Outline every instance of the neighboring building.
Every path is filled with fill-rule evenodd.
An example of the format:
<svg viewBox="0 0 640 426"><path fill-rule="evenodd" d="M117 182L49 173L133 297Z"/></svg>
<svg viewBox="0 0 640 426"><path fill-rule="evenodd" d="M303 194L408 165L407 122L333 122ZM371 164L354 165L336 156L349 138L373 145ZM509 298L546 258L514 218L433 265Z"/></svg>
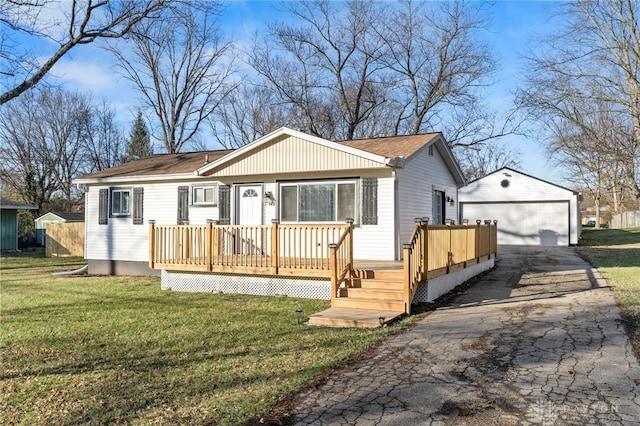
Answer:
<svg viewBox="0 0 640 426"><path fill-rule="evenodd" d="M284 224L314 223L319 224L343 223L347 217L355 220L354 259L395 260L402 258L402 244L407 242L415 228L414 217L429 217L432 224L458 217L457 190L466 182L443 136L439 133L337 142L333 142L286 128L282 128L236 150L157 155L84 176L74 182L86 192L86 258L89 263L89 272L95 274L149 274L149 219L160 225L188 223L203 224L209 219L232 225L269 224L275 219Z"/></svg>
<svg viewBox="0 0 640 426"><path fill-rule="evenodd" d="M45 246L46 242L46 228L49 223L65 223L84 222L84 213L64 212L49 212L35 219L36 239L39 245Z"/></svg>
<svg viewBox="0 0 640 426"><path fill-rule="evenodd" d="M478 220L498 220L498 243L508 245L567 246L577 244L581 234L581 218L579 206L580 194L571 190L509 168L503 168L484 177L472 182L459 190L460 220L468 220L471 224Z"/></svg>
<svg viewBox="0 0 640 426"><path fill-rule="evenodd" d="M38 208L34 205L30 205L6 199L0 199L0 250L18 250L18 221L17 216L19 210L34 210Z"/></svg>

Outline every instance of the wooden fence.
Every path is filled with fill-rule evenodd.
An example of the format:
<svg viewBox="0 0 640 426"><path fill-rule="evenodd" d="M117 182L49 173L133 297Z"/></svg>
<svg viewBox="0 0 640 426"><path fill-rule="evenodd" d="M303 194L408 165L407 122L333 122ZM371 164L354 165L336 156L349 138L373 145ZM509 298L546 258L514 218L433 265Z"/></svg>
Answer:
<svg viewBox="0 0 640 426"><path fill-rule="evenodd" d="M635 228L640 227L640 211L629 211L619 214L613 216L610 222L609 227L613 229L622 229Z"/></svg>
<svg viewBox="0 0 640 426"><path fill-rule="evenodd" d="M46 257L84 256L85 228L84 222L73 222L71 223L49 223L46 227Z"/></svg>

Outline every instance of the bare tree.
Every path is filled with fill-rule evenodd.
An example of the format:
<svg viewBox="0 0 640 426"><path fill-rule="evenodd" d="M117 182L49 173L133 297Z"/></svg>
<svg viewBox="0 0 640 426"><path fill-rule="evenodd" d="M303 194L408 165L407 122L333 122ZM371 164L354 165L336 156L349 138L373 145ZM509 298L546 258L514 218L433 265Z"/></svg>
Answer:
<svg viewBox="0 0 640 426"><path fill-rule="evenodd" d="M216 26L220 5L211 1L191 4L181 4L166 11L161 19L139 25L131 35L133 54L129 57L128 52L120 47L114 47L110 49L116 57L125 78L132 81L141 94L145 104L153 112L159 123L160 134L153 135L164 144L167 152L179 152L187 142L196 136L202 124L215 110L233 87L229 78L232 72L231 44L224 41Z"/></svg>
<svg viewBox="0 0 640 426"><path fill-rule="evenodd" d="M253 141L273 131L282 126L291 126L290 117L287 106L278 102L273 91L267 88L248 83L246 78L245 83L239 86L227 96L218 109L210 118L209 122L215 139L220 146L227 149L237 148Z"/></svg>
<svg viewBox="0 0 640 426"><path fill-rule="evenodd" d="M381 78L379 58L383 47L382 41L373 30L382 23L381 4L369 1L352 0L344 5L328 1L318 0L286 3L286 10L296 19L271 24L267 38L257 40L249 56L249 63L263 78L266 84L274 90L280 101L293 106L299 115L298 127L315 135L335 139L352 139L359 136L358 129L371 115L375 108L385 100L379 96L378 86L385 84Z"/></svg>
<svg viewBox="0 0 640 426"><path fill-rule="evenodd" d="M478 143L503 134L503 130L497 134L492 124L495 120L494 116L488 113L486 107L480 108L479 89L488 85L488 79L495 69L495 62L486 45L479 40L478 33L487 27L487 20L482 17L482 3L450 2L425 3L405 0L394 9L378 33L385 44L387 53L382 59L385 67L392 71L396 79L396 87L393 98L399 107L394 132L401 134L416 134L436 129L446 131L447 138L453 145ZM483 132L489 126L489 131Z"/></svg>
<svg viewBox="0 0 640 426"><path fill-rule="evenodd" d="M0 137L2 141L0 148L3 160L1 168L2 179L9 187L22 196L25 202L36 205L39 212L45 203L51 200L52 196L58 189L56 177L49 158L49 151L47 143L47 131L42 120L38 93L31 91L10 104L3 106L0 116Z"/></svg>
<svg viewBox="0 0 640 426"><path fill-rule="evenodd" d="M118 125L116 115L116 111L103 99L100 104L93 107L91 116L90 127L86 133L87 139L83 150L84 170L88 173L102 170L116 166L122 163L125 156L125 138L122 130Z"/></svg>
<svg viewBox="0 0 640 426"><path fill-rule="evenodd" d="M467 181L472 181L478 179L504 167L515 168L520 167L520 155L518 152L511 150L495 141L491 141L483 144L477 144L471 147L457 147L453 150L459 162L463 173Z"/></svg>
<svg viewBox="0 0 640 426"><path fill-rule="evenodd" d="M91 125L91 102L89 97L76 93L59 90L46 90L41 92L39 100L41 115L40 120L46 132L46 146L48 150L48 160L51 164L51 169L54 173L57 190L61 192L63 197L69 204L66 208L71 209L74 197L72 181L82 170L82 155Z"/></svg>
<svg viewBox="0 0 640 426"><path fill-rule="evenodd" d="M553 124L552 131L557 135L570 133L590 142L586 146L575 137L563 140L562 151L566 158L581 158L584 166L591 165L590 173L601 174L601 168L610 163L618 172L623 170L624 176L620 182L619 174L615 186L619 193L620 185L636 200L640 200L640 74L640 27L637 18L640 12L640 3L624 0L606 0L597 2L583 1L562 4L561 23L558 33L544 42L545 50L530 59L526 87L518 96L521 104L546 124ZM589 179L595 193L594 199L600 199L600 191L611 191L612 183L606 180L587 178L583 179ZM596 165L589 161L596 156L605 156Z"/></svg>
<svg viewBox="0 0 640 426"><path fill-rule="evenodd" d="M92 116L91 101L88 96L56 89L46 89L28 91L13 102L3 105L0 117L0 152L3 158L2 171L2 180L21 195L25 201L37 205L39 210L51 204L55 198L62 200L64 205L57 205L70 210L78 195L72 185L72 179L87 170L85 153L92 129L91 122Z"/></svg>
<svg viewBox="0 0 640 426"><path fill-rule="evenodd" d="M1 85L4 91L0 95L0 105L18 96L41 81L57 62L76 46L88 44L100 39L112 39L122 37L130 32L134 25L156 16L169 2L165 0L122 0L116 1L94 0L71 0L63 3L49 0L3 0L0 4L0 23L2 27L0 34L0 61L3 65L0 71ZM31 55L27 47L22 43L25 37L35 40L53 41L58 46L56 51L43 62ZM66 8L63 13L54 18L44 18L45 12L57 11L62 7Z"/></svg>

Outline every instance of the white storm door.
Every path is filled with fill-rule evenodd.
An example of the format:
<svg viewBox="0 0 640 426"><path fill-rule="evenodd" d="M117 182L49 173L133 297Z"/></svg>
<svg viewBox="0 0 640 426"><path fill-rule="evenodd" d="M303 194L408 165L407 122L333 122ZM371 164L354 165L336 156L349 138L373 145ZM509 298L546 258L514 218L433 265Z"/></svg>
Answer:
<svg viewBox="0 0 640 426"><path fill-rule="evenodd" d="M238 224L243 225L262 225L262 185L244 185L238 187Z"/></svg>

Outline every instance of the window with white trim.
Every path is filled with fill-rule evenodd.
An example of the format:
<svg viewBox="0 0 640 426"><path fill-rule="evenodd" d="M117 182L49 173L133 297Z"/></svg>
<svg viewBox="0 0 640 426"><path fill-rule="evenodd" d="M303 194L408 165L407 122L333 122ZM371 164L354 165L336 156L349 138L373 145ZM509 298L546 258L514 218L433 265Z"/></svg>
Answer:
<svg viewBox="0 0 640 426"><path fill-rule="evenodd" d="M111 208L110 212L112 217L123 217L130 216L131 212L131 188L115 188L111 190Z"/></svg>
<svg viewBox="0 0 640 426"><path fill-rule="evenodd" d="M280 219L281 223L294 222L307 222L320 223L343 222L346 218L356 218L356 181L331 181L329 182L312 182L284 183L280 185Z"/></svg>
<svg viewBox="0 0 640 426"><path fill-rule="evenodd" d="M198 205L202 205L213 206L217 205L218 200L217 197L218 192L217 185L210 185L206 186L192 186L192 204L197 206Z"/></svg>

